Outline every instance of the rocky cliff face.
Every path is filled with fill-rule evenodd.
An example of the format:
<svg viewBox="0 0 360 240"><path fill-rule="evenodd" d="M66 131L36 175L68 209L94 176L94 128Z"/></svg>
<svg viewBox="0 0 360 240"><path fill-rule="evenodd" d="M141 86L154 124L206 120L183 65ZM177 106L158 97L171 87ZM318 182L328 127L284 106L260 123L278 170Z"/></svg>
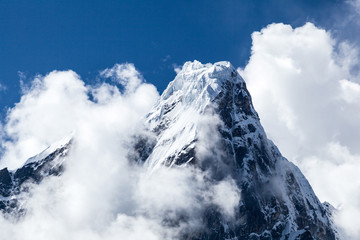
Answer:
<svg viewBox="0 0 360 240"><path fill-rule="evenodd" d="M159 101L147 118L147 122L151 130L156 133L155 144L144 162L151 170L161 164L170 166L192 164L206 171L210 171L214 180L220 180L227 177L233 178L241 190L242 196L236 215L236 222L227 222L223 220L215 209L210 209L205 221L209 224L207 229L189 238L196 239L230 239L234 238L243 239L335 239L335 234L330 223L324 207L319 201L308 182L298 168L283 157L277 148L267 137L260 123L259 117L253 107L251 97L246 87L245 82L229 62L222 62L204 65L196 61L186 63L182 70L164 92Z"/></svg>
<svg viewBox="0 0 360 240"><path fill-rule="evenodd" d="M329 206L322 206L308 182L298 168L283 157L275 145L268 139L261 125L259 117L254 108L244 80L228 62L202 65L199 61L185 63L182 70L169 85L144 121L149 133L135 137L132 154L128 156L152 172L162 165L173 167L194 167L207 172L210 180L214 182L231 178L241 191L241 198L235 213L235 218L230 220L223 217L220 208L210 207L204 212L202 219L205 227L196 231L182 233L181 239L336 239L336 231L332 226L328 210ZM62 174L62 158L68 151L71 141L69 140L31 159L21 168L15 171L0 170L0 209L5 212L20 211L16 202L16 197L28 180L39 183L44 176Z"/></svg>

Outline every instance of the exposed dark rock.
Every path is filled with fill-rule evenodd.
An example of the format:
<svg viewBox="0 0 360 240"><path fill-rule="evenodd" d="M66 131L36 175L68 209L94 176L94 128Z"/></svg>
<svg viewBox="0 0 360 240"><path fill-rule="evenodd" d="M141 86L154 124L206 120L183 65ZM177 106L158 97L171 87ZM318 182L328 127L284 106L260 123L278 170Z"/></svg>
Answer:
<svg viewBox="0 0 360 240"><path fill-rule="evenodd" d="M55 159L63 158L66 156L71 144L71 140L70 142L62 147L57 149L53 152L46 156L44 158L34 162L30 162L22 167L14 171L9 172L6 167L0 171L0 195L3 197L9 197L9 199L0 200L0 209L5 213L12 213L15 215L20 216L24 213L24 209L19 208L17 197L18 194L28 191L28 185L25 183L33 183L38 184L46 177L53 176L57 176L61 174L64 170L64 166L62 161L56 162Z"/></svg>
<svg viewBox="0 0 360 240"><path fill-rule="evenodd" d="M11 176L7 168L3 168L5 169L0 170L0 195L4 197L6 197L10 196L13 185L12 181ZM1 209L1 205L0 207Z"/></svg>

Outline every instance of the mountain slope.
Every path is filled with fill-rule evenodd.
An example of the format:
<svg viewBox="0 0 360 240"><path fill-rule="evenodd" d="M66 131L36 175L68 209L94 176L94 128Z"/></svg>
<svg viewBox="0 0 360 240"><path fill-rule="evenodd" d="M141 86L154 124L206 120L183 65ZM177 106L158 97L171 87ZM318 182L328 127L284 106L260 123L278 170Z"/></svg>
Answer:
<svg viewBox="0 0 360 240"><path fill-rule="evenodd" d="M245 82L229 62L220 62L213 64L205 64L196 61L185 63L182 69L169 85L144 121L147 132L134 137L133 148L128 157L154 174L161 165L176 168L194 168L205 173L208 182L215 184L230 178L241 192L241 198L235 210L234 217L227 217L224 210L214 205L208 205L200 217L203 227L181 232L179 238L184 239L327 239L337 239L330 212L331 207L328 203L323 206L319 201L307 180L296 166L283 157L275 145L268 139L261 125L259 117L252 104L251 96L246 87ZM44 177L60 175L64 170L63 162L72 144L72 136L53 145L38 155L26 161L23 167L13 171L5 169L0 170L0 210L6 213L21 214L25 211L17 199L21 192L27 191L27 182L40 184ZM180 215L163 221L166 226L178 225L187 219Z"/></svg>
<svg viewBox="0 0 360 240"><path fill-rule="evenodd" d="M6 213L11 213L17 215L22 214L24 210L19 202L18 195L23 192L27 192L27 183L33 183L40 184L43 179L50 176L59 176L64 170L63 162L65 157L68 153L72 140L72 136L69 136L50 146L42 152L35 156L28 159L23 166L15 170L9 170L6 168L0 170L0 210Z"/></svg>
<svg viewBox="0 0 360 240"><path fill-rule="evenodd" d="M242 193L242 198L236 213L236 222L226 222L215 213L208 217L209 222L207 231L201 232L192 238L199 239L219 239L236 237L240 239L335 239L335 234L324 208L317 198L308 182L297 167L285 159L274 144L267 137L260 123L260 119L252 104L251 98L244 81L230 63L224 62L203 65L198 61L185 63L182 70L164 92L159 101L147 118L149 129L156 134L156 138L148 141L154 143L148 147L145 163L152 171L162 164L170 166L192 164L206 171L210 171L214 179L220 180L230 176L235 180Z"/></svg>

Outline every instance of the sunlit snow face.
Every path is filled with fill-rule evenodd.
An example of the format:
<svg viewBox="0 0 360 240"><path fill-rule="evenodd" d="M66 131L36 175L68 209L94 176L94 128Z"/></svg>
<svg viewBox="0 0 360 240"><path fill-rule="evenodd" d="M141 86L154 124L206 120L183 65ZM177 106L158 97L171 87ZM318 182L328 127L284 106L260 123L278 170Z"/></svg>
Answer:
<svg viewBox="0 0 360 240"><path fill-rule="evenodd" d="M7 166L11 169L21 166L27 158L38 153L46 147L73 132L73 143L66 161L66 170L62 176L46 178L40 185L30 185L31 192L20 196L27 211L26 215L18 221L0 217L0 230L3 238L20 239L141 239L156 239L173 238L184 229L198 228L202 226L199 216L205 207L212 205L218 206L222 211L225 218L232 218L236 207L240 199L240 194L234 182L230 178L216 183L209 182L206 173L190 168L170 168L161 167L151 174L143 167L129 163L127 158L129 151L128 144L134 135L143 133L143 118L149 111L159 97L155 87L142 82L142 77L131 64L123 64L101 72L106 77L110 77L118 83L124 84L122 92L114 85L104 83L98 86L86 86L77 74L71 71L53 72L44 77L37 77L30 88L25 91L21 101L8 113L8 123L3 127L8 140L2 142L5 151L1 162L2 166ZM164 224L164 219L177 219L180 215L186 219L175 226ZM225 200L224 195L230 196Z"/></svg>

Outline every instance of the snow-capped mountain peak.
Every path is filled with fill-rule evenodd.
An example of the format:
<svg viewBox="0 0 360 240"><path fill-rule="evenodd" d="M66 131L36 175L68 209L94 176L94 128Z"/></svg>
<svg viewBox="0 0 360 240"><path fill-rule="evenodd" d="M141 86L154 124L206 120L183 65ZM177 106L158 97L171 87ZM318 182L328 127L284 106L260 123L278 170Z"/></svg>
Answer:
<svg viewBox="0 0 360 240"><path fill-rule="evenodd" d="M223 216L224 209L216 205L206 205L206 210L198 216L205 225L193 231L179 233L179 239L223 239L268 240L307 239L337 240L337 232L331 219L331 206L321 204L307 180L296 166L283 157L277 147L268 139L255 110L244 80L229 62L220 62L212 64L203 64L197 61L185 63L182 69L168 86L144 121L144 126L148 130L134 137L134 141L130 143L129 160L134 160L152 175L158 168L166 166L180 169L189 168L194 169L215 186L225 180L229 180L242 195L235 204L236 208L230 219ZM9 197L19 193L21 184L29 180L38 183L46 176L60 174L64 171L63 162L64 158L69 152L72 137L68 137L51 146L40 154L28 160L23 167L13 172L4 169L0 171L0 205L0 209L7 211L17 205L9 201ZM180 225L187 219L179 211L180 217L174 213L173 219L163 219L171 225ZM212 197L210 193L204 197Z"/></svg>
<svg viewBox="0 0 360 240"><path fill-rule="evenodd" d="M190 149L194 149L194 144L198 140L199 128L205 122L211 120L210 126L217 129L217 125L230 124L230 128L235 127L235 123L247 124L258 121L258 116L252 105L250 95L246 89L245 82L232 65L228 62L224 61L211 64L202 64L196 60L192 62L186 62L182 69L168 86L161 96L158 102L147 117L147 121L150 129L159 135L157 142L154 149L147 162L150 168L158 166L162 164L171 165L177 162L189 162L195 159L195 156L190 157L188 155L184 156L180 153L188 152ZM217 114L212 113L213 109L217 108L219 104L225 105L225 103L232 107L239 104L238 114L230 113L227 108L220 111L233 116L231 122L221 122ZM236 95L234 91L238 91Z"/></svg>
<svg viewBox="0 0 360 240"><path fill-rule="evenodd" d="M182 97L182 104L190 105L194 108L201 111L205 108L207 104L213 100L219 93L224 82L231 78L232 74L238 76L232 80L235 82L244 82L240 75L236 75L236 69L228 62L219 62L212 64L201 64L198 60L193 62L186 62L183 66L182 70L178 73L175 79L170 83L162 95L159 102L161 103L174 101L174 99Z"/></svg>
<svg viewBox="0 0 360 240"><path fill-rule="evenodd" d="M202 64L197 61L185 63L182 69L161 96L158 102L147 117L147 125L150 131L155 135L146 149L145 165L152 171L161 165L174 166L191 164L211 173L214 179L220 179L230 177L236 181L242 192L243 198L240 204L237 223L227 223L226 232L220 222L225 221L217 217L218 225L214 227L214 221L210 227L215 228L218 233L225 231L220 237L246 239L335 239L336 232L333 228L324 208L317 198L310 185L297 167L285 159L274 144L268 139L255 110L244 80L229 62L220 62L213 64ZM210 236L205 234L203 240Z"/></svg>

